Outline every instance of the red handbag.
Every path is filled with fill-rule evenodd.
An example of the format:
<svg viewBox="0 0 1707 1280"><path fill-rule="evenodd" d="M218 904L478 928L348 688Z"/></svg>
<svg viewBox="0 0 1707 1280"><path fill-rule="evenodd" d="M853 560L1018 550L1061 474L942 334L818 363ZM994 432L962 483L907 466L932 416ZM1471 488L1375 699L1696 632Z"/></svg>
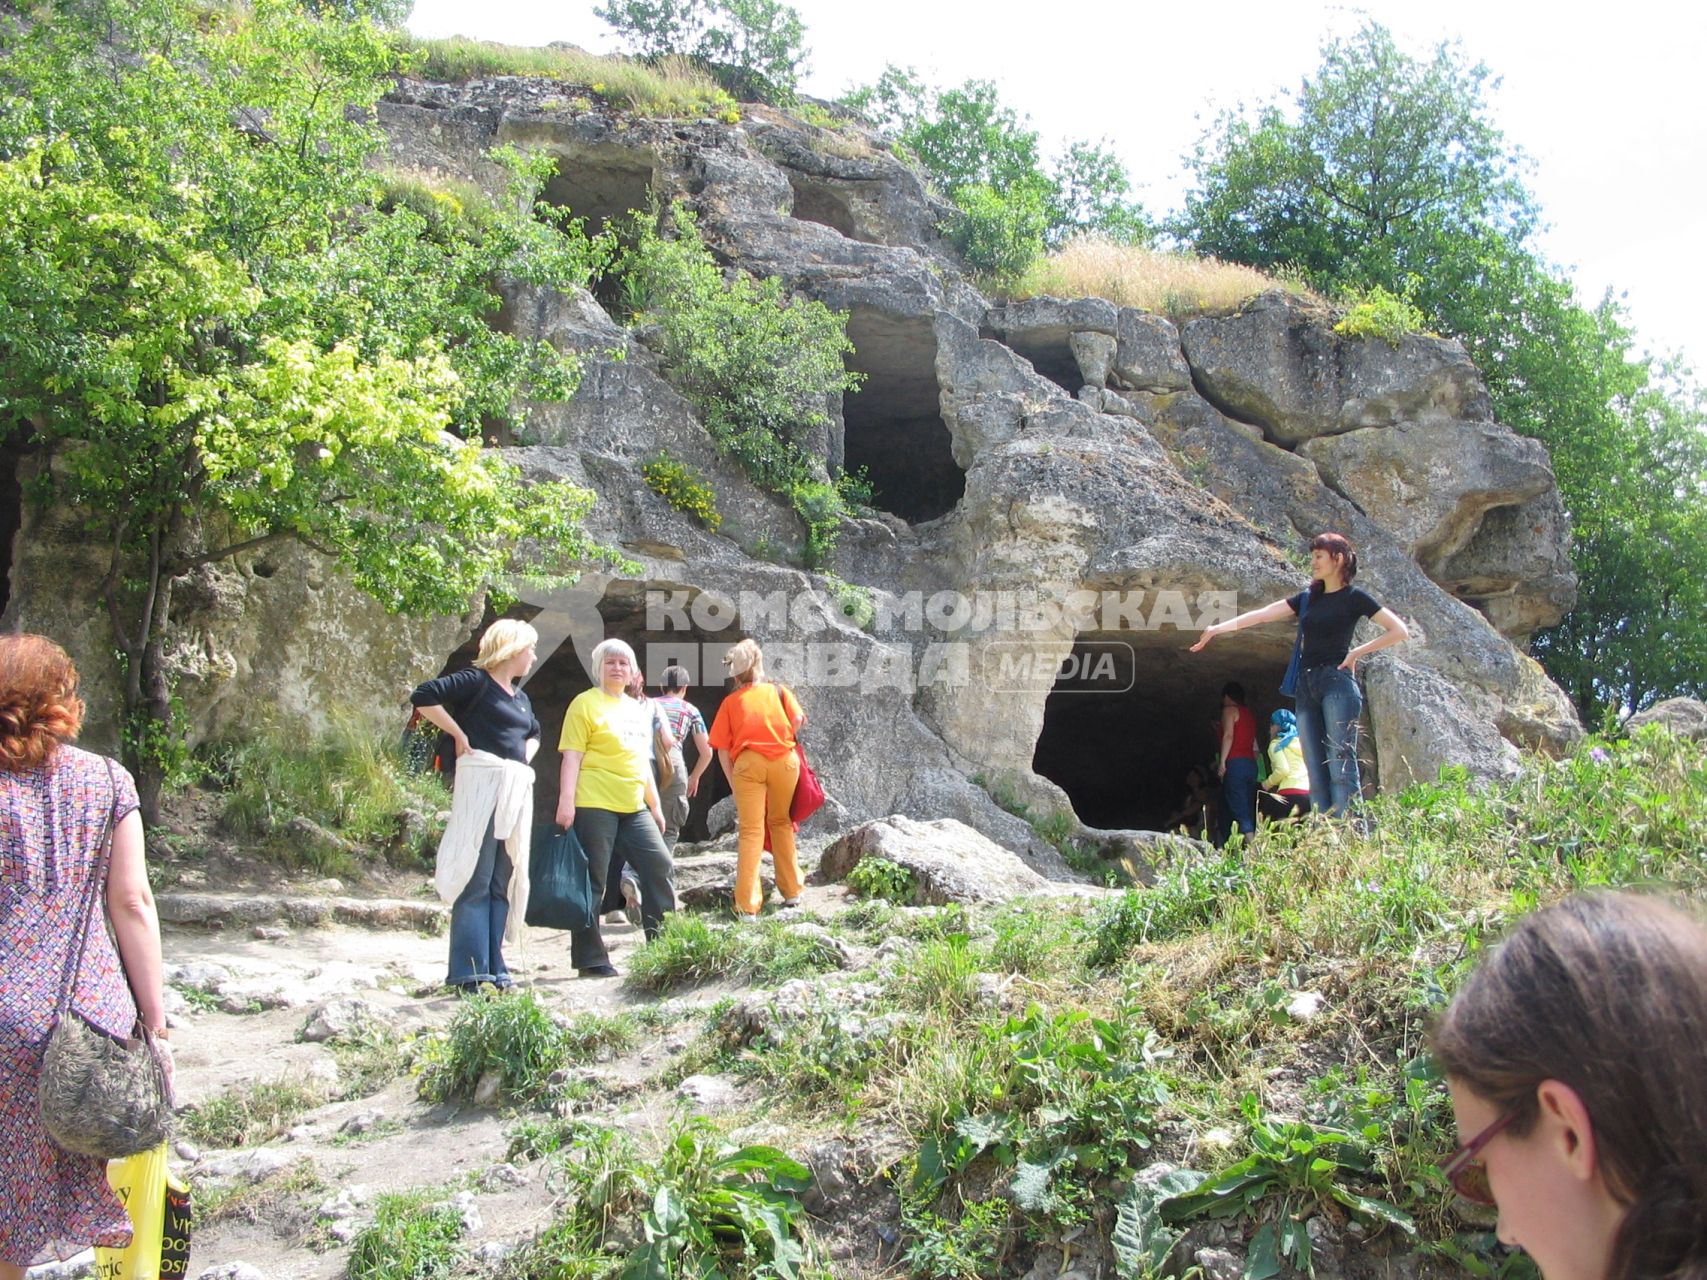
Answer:
<svg viewBox="0 0 1707 1280"><path fill-rule="evenodd" d="M797 740L795 750L799 765L799 773L796 787L790 807L790 818L792 825L796 828L816 812L825 802L824 789L806 760L803 749ZM767 817L763 847L766 852L772 851L769 826Z"/></svg>
<svg viewBox="0 0 1707 1280"><path fill-rule="evenodd" d="M797 740L795 749L799 764L799 776L790 809L790 819L797 824L804 822L822 806L825 800L825 791L807 761L802 748Z"/></svg>

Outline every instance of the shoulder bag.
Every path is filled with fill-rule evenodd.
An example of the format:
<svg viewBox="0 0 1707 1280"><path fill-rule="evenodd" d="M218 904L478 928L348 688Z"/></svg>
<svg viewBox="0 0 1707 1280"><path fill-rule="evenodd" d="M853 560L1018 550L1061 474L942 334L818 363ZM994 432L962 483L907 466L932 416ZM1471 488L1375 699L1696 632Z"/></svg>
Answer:
<svg viewBox="0 0 1707 1280"><path fill-rule="evenodd" d="M1283 696L1295 697L1297 682L1301 668L1301 658L1304 635L1304 623L1311 597L1311 589L1306 587L1298 615L1298 625L1294 648L1290 661L1278 690Z"/></svg>
<svg viewBox="0 0 1707 1280"><path fill-rule="evenodd" d="M95 923L96 893L104 890L110 869L117 790L110 761L106 762L113 795L97 865L87 884L77 945L62 980L54 1026L48 1042L37 1089L40 1120L49 1137L65 1151L106 1160L122 1159L159 1146L169 1138L172 1114L164 1072L149 1029L139 1017L134 1038L122 1042L98 1030L69 1008L90 932L105 925L105 910L100 913L101 926Z"/></svg>

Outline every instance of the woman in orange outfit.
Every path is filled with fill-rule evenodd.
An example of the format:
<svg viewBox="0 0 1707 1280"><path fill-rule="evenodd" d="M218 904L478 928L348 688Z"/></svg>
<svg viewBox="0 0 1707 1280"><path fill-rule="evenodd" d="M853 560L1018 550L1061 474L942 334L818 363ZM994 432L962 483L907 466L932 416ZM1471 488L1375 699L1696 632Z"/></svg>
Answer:
<svg viewBox="0 0 1707 1280"><path fill-rule="evenodd" d="M743 917L756 918L762 905L759 865L768 826L778 888L784 909L797 906L801 890L793 827L789 815L799 774L795 736L805 717L791 690L764 680L763 655L757 642L748 638L735 645L723 659L736 685L719 706L709 737L734 794L739 824L736 909Z"/></svg>

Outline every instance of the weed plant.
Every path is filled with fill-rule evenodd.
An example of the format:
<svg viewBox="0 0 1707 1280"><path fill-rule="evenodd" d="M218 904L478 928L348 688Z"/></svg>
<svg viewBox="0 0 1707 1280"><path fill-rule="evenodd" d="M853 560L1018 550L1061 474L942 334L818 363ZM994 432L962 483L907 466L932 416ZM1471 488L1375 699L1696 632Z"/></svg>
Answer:
<svg viewBox="0 0 1707 1280"><path fill-rule="evenodd" d="M655 940L632 956L625 982L639 991L664 992L721 980L766 986L840 967L839 953L819 938L788 932L767 919L752 927L710 921L703 916L680 912L668 916Z"/></svg>
<svg viewBox="0 0 1707 1280"><path fill-rule="evenodd" d="M464 1228L460 1213L447 1202L445 1190L428 1188L397 1194L383 1194L375 1197L373 1221L353 1238L346 1274L350 1280L447 1280L463 1273L460 1241Z"/></svg>
<svg viewBox="0 0 1707 1280"><path fill-rule="evenodd" d="M536 1099L545 1092L550 1075L567 1062L569 1041L564 1030L537 1001L531 991L475 996L463 1002L444 1036L421 1041L418 1089L423 1098L434 1101L472 1097L480 1080L491 1071L499 1072L505 1093L517 1099Z"/></svg>
<svg viewBox="0 0 1707 1280"><path fill-rule="evenodd" d="M285 1132L298 1117L331 1101L331 1092L323 1086L303 1080L280 1080L245 1085L216 1095L189 1109L182 1118L185 1134L201 1146L224 1149L257 1145Z"/></svg>
<svg viewBox="0 0 1707 1280"><path fill-rule="evenodd" d="M855 864L846 877L847 889L861 897L882 899L900 905L910 905L914 900L916 890L915 877L910 870L888 859L876 857L865 857Z"/></svg>
<svg viewBox="0 0 1707 1280"><path fill-rule="evenodd" d="M419 846L405 848L402 816L407 809L431 815L449 808L449 793L436 775L411 770L398 745L345 726L323 739L306 743L266 732L246 744L219 749L214 765L225 778L224 825L238 834L258 837L259 847L289 866L307 866L319 873L358 877L364 870L345 849L286 835L291 820L304 817L346 841L369 849L402 865L419 866L437 832L423 829Z"/></svg>

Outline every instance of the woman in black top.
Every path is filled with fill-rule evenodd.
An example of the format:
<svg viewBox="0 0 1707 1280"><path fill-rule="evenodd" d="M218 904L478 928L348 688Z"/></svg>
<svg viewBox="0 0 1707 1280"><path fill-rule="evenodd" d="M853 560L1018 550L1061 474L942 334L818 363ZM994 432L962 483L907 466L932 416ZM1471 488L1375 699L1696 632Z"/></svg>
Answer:
<svg viewBox="0 0 1707 1280"><path fill-rule="evenodd" d="M1356 663L1366 655L1408 639L1408 629L1400 617L1351 584L1357 570L1357 556L1348 539L1337 533L1323 533L1311 541L1311 583L1307 590L1205 629L1191 652L1201 651L1216 636L1268 622L1286 620L1302 614L1302 657L1296 692L1296 718L1309 779L1312 809L1343 816L1362 792L1356 738L1364 700L1355 677ZM1381 635L1355 648L1350 645L1357 622L1367 616L1383 629Z"/></svg>
<svg viewBox="0 0 1707 1280"><path fill-rule="evenodd" d="M516 684L533 666L538 633L526 622L506 619L493 623L482 636L475 666L423 683L414 690L410 700L423 717L450 735L458 762L474 751L500 759L529 765L540 743L541 730L527 694ZM498 838L492 788L477 789L488 812L476 815L468 846L470 850L480 822L485 831L472 862L473 872L452 902L448 984L470 994L484 982L503 990L513 984L501 951L509 919L511 876L517 871L506 842ZM452 828L463 829L458 807L471 803L477 788L458 787L453 799ZM524 802L531 818L531 774ZM441 845L441 861L448 854Z"/></svg>

